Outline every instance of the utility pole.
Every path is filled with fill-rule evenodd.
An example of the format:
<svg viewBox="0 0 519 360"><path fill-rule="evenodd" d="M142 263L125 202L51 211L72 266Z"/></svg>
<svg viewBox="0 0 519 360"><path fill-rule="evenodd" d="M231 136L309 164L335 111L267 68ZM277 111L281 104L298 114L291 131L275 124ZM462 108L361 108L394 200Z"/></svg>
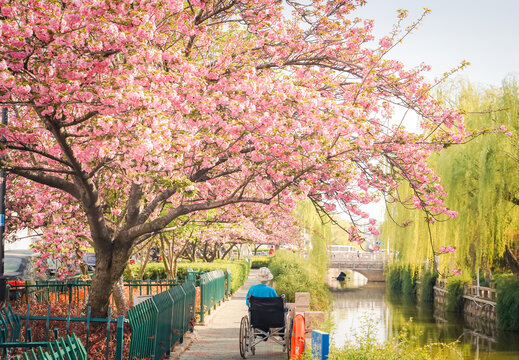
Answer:
<svg viewBox="0 0 519 360"><path fill-rule="evenodd" d="M4 244L5 224L5 206L6 184L6 179L7 173L3 167L0 171L0 178L1 182L0 187L0 305L3 305L6 301L6 287L7 283L4 274L4 262L5 248ZM8 110L5 106L2 110L2 125L5 126L7 125L8 117ZM5 144L6 140L5 137L2 137L1 142Z"/></svg>

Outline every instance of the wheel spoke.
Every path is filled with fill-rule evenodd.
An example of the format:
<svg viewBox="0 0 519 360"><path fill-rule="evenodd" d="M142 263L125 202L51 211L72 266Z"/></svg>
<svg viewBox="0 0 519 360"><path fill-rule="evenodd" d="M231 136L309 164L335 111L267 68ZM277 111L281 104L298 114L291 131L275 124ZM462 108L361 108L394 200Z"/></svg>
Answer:
<svg viewBox="0 0 519 360"><path fill-rule="evenodd" d="M247 353L249 350L250 343L249 340L249 324L248 317L244 316L241 321L240 328L240 338L239 340L240 354L243 359L247 358Z"/></svg>

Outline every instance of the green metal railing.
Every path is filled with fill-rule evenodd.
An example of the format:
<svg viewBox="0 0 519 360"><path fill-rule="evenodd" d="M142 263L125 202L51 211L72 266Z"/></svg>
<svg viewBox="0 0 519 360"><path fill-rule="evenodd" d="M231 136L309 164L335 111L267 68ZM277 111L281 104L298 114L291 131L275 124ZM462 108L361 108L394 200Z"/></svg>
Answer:
<svg viewBox="0 0 519 360"><path fill-rule="evenodd" d="M33 342L33 335L30 326L31 322L36 321L45 321L45 329L44 334L45 342L50 341L51 333L52 332L54 339L58 339L59 335L57 328L51 330L50 323L52 321L66 322L66 335L69 335L70 331L70 324L73 322L77 322L84 323L86 327L86 342L85 346L87 353L89 349L90 334L92 330L91 325L93 323L106 323L106 347L105 358L108 360L109 356L111 326L112 322L116 324L116 355L115 360L122 360L123 335L124 329L125 318L121 315L116 318L112 318L110 308L108 308L108 318L93 318L90 316L91 312L90 306L87 310L87 317L72 317L70 304L68 307L66 317L61 317L51 316L50 311L51 307L49 303L46 316L34 316L30 315L30 304L28 304L27 311L27 315L20 317L26 322L25 329L26 329L25 338L26 342ZM42 337L41 332L38 337Z"/></svg>
<svg viewBox="0 0 519 360"><path fill-rule="evenodd" d="M172 324L170 344L172 346L178 341L183 343L183 336L187 330L186 326L190 319L186 319L185 315L186 311L187 300L188 298L186 292L182 286L177 287L173 288L168 292L171 298L175 305L172 310ZM190 296L189 301L194 305L194 296ZM195 288L193 283L189 283L193 289Z"/></svg>
<svg viewBox="0 0 519 360"><path fill-rule="evenodd" d="M226 293L226 297L229 297L231 294L231 270L228 268L227 268L225 273L226 275L226 288L225 286Z"/></svg>
<svg viewBox="0 0 519 360"><path fill-rule="evenodd" d="M105 359L109 360L109 355L111 328L112 323L116 324L115 344L111 345L115 347L115 355L114 360L122 360L123 352L123 336L125 320L124 315L117 318L111 318L109 308L108 313L108 318L92 318L90 315L90 308L87 309L87 317L71 317L71 307L68 305L67 317L61 317L51 316L51 308L49 303L46 316L34 316L30 315L31 308L29 303L27 306L27 312L24 317L12 312L10 305L0 311L0 350L2 359L7 359L11 349L20 348L43 348L47 347L53 337L56 342L59 338L59 332L57 328L51 329L51 323L60 322L65 322L65 336L71 335L70 328L70 324L76 322L80 322L85 324L86 340L85 350L88 354L90 336L92 323L106 323L106 346ZM34 335L31 327L36 322L44 322L44 328L38 325L38 333ZM24 340L21 336L21 330L23 324L24 326ZM29 352L27 356L33 353Z"/></svg>
<svg viewBox="0 0 519 360"><path fill-rule="evenodd" d="M30 349L20 357L21 356L15 356L12 360L80 360L87 360L87 353L81 341L73 334L72 336L68 336L64 339L60 338L53 342L46 343L37 347L36 349ZM4 359L9 359L8 357L4 357Z"/></svg>
<svg viewBox="0 0 519 360"><path fill-rule="evenodd" d="M138 359L155 354L155 338L157 331L157 324L159 312L157 307L151 297L130 309L127 313L132 332L132 336L130 344L130 348L129 359L137 358Z"/></svg>
<svg viewBox="0 0 519 360"><path fill-rule="evenodd" d="M222 270L216 270L201 275L199 280L200 286L200 310L199 308L200 322L204 323L205 313L210 314L211 309L215 308L219 303L225 299L226 291L226 276Z"/></svg>
<svg viewBox="0 0 519 360"><path fill-rule="evenodd" d="M168 290L155 295L130 309L127 314L127 320L122 316L112 320L109 309L107 319L90 317L90 308L88 308L86 318L72 316L70 304L66 316L62 317L51 316L51 304L48 305L46 316L30 316L30 303L27 304L27 314L23 316L13 313L10 306L0 310L0 351L4 351L2 359L7 359L8 349L25 347L32 348L22 359L32 360L31 356L49 348L51 336L56 342L59 338L58 329L51 329L51 323L57 321L66 322L65 335L69 335L71 322L82 322L86 325L85 350L88 354L92 323L106 323L106 352L104 359L109 360L109 347L115 347L110 343L111 324L117 323L116 329L115 360L123 360L123 335L125 323L129 322L132 332L128 359L154 358L158 359L167 354L176 342L182 343L185 333L194 328L196 310L196 282L187 280L185 283L173 286L173 282L164 283L142 282L129 282L125 285L129 287L140 287L140 294L150 294L152 287L159 288L164 285ZM200 274L198 280L201 292L200 307L200 322L204 321L204 314L214 308L230 294L231 273L228 269L226 273L220 270ZM39 298L50 301L52 295L56 300L72 302L85 294L91 284L77 280L61 283L55 282L24 286L27 297ZM38 332L37 341L33 341L33 336L30 325L35 321L44 322L44 330ZM25 322L24 340L21 340L21 329ZM195 274L189 275L190 276L196 279ZM50 358L48 359L61 359L60 357ZM35 290L31 289L40 286ZM79 291L84 291L82 295Z"/></svg>
<svg viewBox="0 0 519 360"><path fill-rule="evenodd" d="M42 302L53 303L57 302L70 304L83 302L86 298L88 290L91 285L91 281L83 281L77 278L61 281L55 280L39 281L35 284L13 285L8 285L8 298L18 301L23 300L28 303L32 299ZM168 290L173 286L181 284L181 281L175 280L162 280L158 281L146 280L131 280L123 282L129 301L133 301L134 296L141 295L150 295L159 293Z"/></svg>
<svg viewBox="0 0 519 360"><path fill-rule="evenodd" d="M188 331L193 331L195 323L196 299L196 289L193 283L187 282L181 286L186 295L186 301L184 304L184 320L182 323L182 329L181 333L184 334ZM178 339L182 342L183 338Z"/></svg>
<svg viewBox="0 0 519 360"><path fill-rule="evenodd" d="M177 285L181 285L183 282L179 280L169 280L165 279L161 280L151 280L128 280L124 281L124 286L128 289L127 292L129 295L129 300L133 302L133 296L140 295L151 295L160 293L168 290L173 287Z"/></svg>
<svg viewBox="0 0 519 360"><path fill-rule="evenodd" d="M188 268L186 274L187 272L186 278L188 281L192 281L195 282L197 286L200 286L200 279L203 274L207 274L211 271L196 271L191 268ZM231 295L231 270L227 268L224 273L226 277L225 282L225 296L227 297Z"/></svg>
<svg viewBox="0 0 519 360"><path fill-rule="evenodd" d="M21 332L21 320L19 315L13 312L11 306L1 308L0 313L0 342L4 343L7 342L13 342L19 339Z"/></svg>
<svg viewBox="0 0 519 360"><path fill-rule="evenodd" d="M130 347L129 359L151 358L160 359L164 354L169 355L170 350L174 344L178 341L182 342L184 334L190 329L190 326L193 322L196 290L193 282L189 281L184 284L173 287L169 290L156 295L131 308L128 312L128 317L132 332Z"/></svg>

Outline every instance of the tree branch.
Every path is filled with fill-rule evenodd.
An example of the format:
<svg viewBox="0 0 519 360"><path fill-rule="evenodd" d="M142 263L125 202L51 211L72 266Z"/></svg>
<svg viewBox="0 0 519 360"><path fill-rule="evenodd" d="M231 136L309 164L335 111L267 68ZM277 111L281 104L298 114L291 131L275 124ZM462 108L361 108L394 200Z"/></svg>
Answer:
<svg viewBox="0 0 519 360"><path fill-rule="evenodd" d="M26 146L28 145L22 144L19 146L8 143L7 143L5 147L9 149L23 151L37 154L62 164L66 166L71 167L71 164L62 159L55 156L49 154L41 150L36 149Z"/></svg>
<svg viewBox="0 0 519 360"><path fill-rule="evenodd" d="M65 123L61 124L61 127L68 127L80 124L99 114L99 112L97 111L91 111L86 114L80 117L76 118L72 121L68 123Z"/></svg>
<svg viewBox="0 0 519 360"><path fill-rule="evenodd" d="M75 184L58 177L44 174L40 172L24 169L13 168L8 170L9 172L40 184L64 191L72 196L77 199L79 199L80 195L78 190Z"/></svg>

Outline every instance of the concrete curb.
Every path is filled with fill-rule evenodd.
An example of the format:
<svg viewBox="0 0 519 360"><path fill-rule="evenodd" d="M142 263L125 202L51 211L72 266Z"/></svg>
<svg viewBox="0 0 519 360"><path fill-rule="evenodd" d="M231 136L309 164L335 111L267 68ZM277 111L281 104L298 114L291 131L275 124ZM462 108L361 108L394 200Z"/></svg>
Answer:
<svg viewBox="0 0 519 360"><path fill-rule="evenodd" d="M174 345L173 349L170 354L169 360L178 360L183 353L190 347L193 342L197 340L198 336L196 330L192 333L186 333L183 340L183 343L181 344L178 343Z"/></svg>

